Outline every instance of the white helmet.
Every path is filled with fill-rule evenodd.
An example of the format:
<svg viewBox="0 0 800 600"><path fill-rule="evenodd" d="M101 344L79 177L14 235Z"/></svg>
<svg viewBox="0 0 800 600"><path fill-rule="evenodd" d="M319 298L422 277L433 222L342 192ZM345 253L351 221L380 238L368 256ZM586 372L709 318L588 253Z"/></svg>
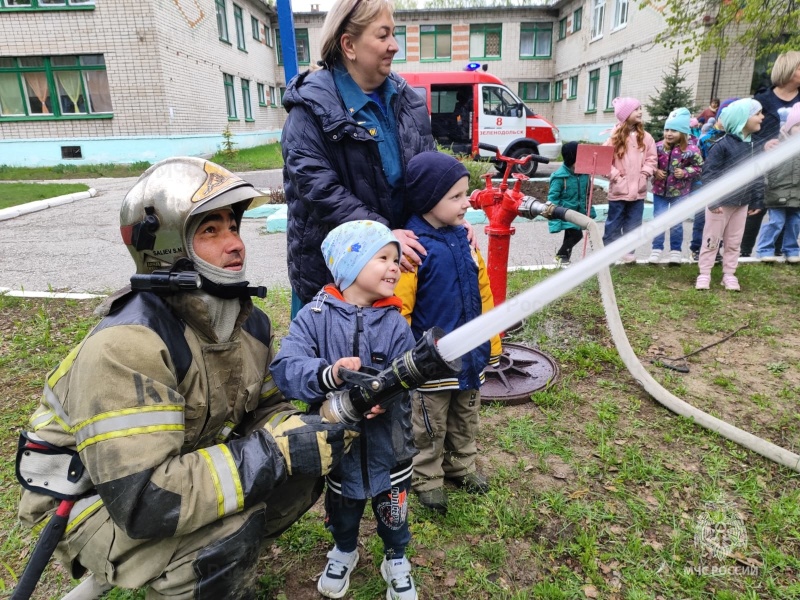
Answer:
<svg viewBox="0 0 800 600"><path fill-rule="evenodd" d="M263 195L250 184L222 167L205 159L190 157L175 157L158 162L145 171L124 198L120 212L120 227L123 239L136 264L136 273L144 274L173 265L179 258L188 258L186 234L186 228L189 218L193 215L208 212L224 206L232 206L238 224L252 199Z"/></svg>

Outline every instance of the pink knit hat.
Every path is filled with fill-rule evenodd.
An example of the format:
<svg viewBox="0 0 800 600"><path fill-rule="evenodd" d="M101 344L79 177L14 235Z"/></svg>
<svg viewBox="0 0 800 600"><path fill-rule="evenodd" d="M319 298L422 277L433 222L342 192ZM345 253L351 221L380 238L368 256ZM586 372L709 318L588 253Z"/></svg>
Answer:
<svg viewBox="0 0 800 600"><path fill-rule="evenodd" d="M632 113L642 105L637 99L629 97L617 97L612 101L612 105L614 108L615 115L619 122L625 122Z"/></svg>
<svg viewBox="0 0 800 600"><path fill-rule="evenodd" d="M800 101L792 106L788 114L785 124L781 127L781 131L784 135L788 135L791 129L796 125L800 124Z"/></svg>

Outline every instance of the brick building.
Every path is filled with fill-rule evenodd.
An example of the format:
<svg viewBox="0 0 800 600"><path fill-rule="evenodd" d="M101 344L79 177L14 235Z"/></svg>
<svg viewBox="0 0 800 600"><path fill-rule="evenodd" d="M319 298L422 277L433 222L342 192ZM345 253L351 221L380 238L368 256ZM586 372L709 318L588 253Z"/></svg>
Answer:
<svg viewBox="0 0 800 600"><path fill-rule="evenodd" d="M279 102L285 84L275 6L263 0L0 0L0 164L12 165L150 161L177 154L209 154L218 149L227 126L241 148L277 139L286 116ZM562 139L600 140L614 119L609 102L617 95L635 96L644 102L657 91L676 51L654 43L654 37L663 26L663 16L653 7L640 8L635 0L556 0L537 6L450 10L398 10L395 14L399 51L393 68L397 71L460 71L469 61L484 64L535 110L560 126ZM724 61L704 55L685 67L686 85L694 88L698 105L706 105L710 98L749 94L753 58L732 52ZM303 70L319 57L319 35L325 14L319 11L294 13L299 67Z"/></svg>

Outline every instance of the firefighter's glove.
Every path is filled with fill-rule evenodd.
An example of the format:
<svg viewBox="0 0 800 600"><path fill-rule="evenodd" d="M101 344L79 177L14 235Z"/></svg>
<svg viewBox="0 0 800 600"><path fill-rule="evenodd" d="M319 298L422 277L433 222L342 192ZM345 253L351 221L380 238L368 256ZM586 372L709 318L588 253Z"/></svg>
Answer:
<svg viewBox="0 0 800 600"><path fill-rule="evenodd" d="M328 474L338 463L342 457L349 449L351 442L359 433L357 428L339 423L330 423L321 416L283 412L277 414L265 424L264 428L274 439L285 459L287 470L290 475L320 476Z"/></svg>

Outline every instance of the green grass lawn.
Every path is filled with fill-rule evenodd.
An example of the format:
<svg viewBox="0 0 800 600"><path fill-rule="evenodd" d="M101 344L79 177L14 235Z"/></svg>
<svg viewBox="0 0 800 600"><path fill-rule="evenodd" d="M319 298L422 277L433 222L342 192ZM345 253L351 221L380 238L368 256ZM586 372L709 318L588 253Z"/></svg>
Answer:
<svg viewBox="0 0 800 600"><path fill-rule="evenodd" d="M219 164L232 171L236 172L271 169L278 169L283 167L283 162L280 143L275 143L264 145L251 148L239 149L232 153L221 151L213 155L210 160Z"/></svg>
<svg viewBox="0 0 800 600"><path fill-rule="evenodd" d="M800 478L795 471L781 467L665 409L642 390L623 366L609 335L596 281L589 281L528 319L508 340L541 349L557 359L561 379L520 406L484 403L478 441L480 470L490 478L491 492L479 497L448 487L450 509L446 517L424 510L412 494L409 513L413 538L408 550L421 597L443 599L556 600L596 598L614 600L719 600L794 599L800 597ZM739 266L741 294L722 291L716 267L712 291L694 291L695 265L615 267L613 277L622 319L637 355L661 385L693 405L795 452L800 445L800 323L794 316L800 291L800 268L754 264ZM18 432L38 403L44 377L97 320L91 312L96 301L24 300L0 296L0 442L6 460L0 466L0 521L4 535L0 543L0 592L10 590L30 551L30 535L16 523L17 487L12 459ZM271 547L264 549L259 567L260 599L318 599L315 581L332 543L323 523L324 510L320 502ZM378 569L382 551L373 516L367 510L359 537L361 560L352 577L349 599L373 600L386 594ZM277 340L288 331L289 290L272 288L264 307L272 318ZM689 373L683 374L651 364L660 356L678 357L717 341L744 324L749 325L729 340L688 358ZM71 585L64 568L49 566L37 598L59 598ZM536 283L548 273L515 272L509 275L509 298ZM115 591L106 597L117 599L143 598L144 591Z"/></svg>
<svg viewBox="0 0 800 600"><path fill-rule="evenodd" d="M34 201L45 199L76 192L86 191L90 188L83 184L49 184L27 183L0 183L0 209L12 207Z"/></svg>

